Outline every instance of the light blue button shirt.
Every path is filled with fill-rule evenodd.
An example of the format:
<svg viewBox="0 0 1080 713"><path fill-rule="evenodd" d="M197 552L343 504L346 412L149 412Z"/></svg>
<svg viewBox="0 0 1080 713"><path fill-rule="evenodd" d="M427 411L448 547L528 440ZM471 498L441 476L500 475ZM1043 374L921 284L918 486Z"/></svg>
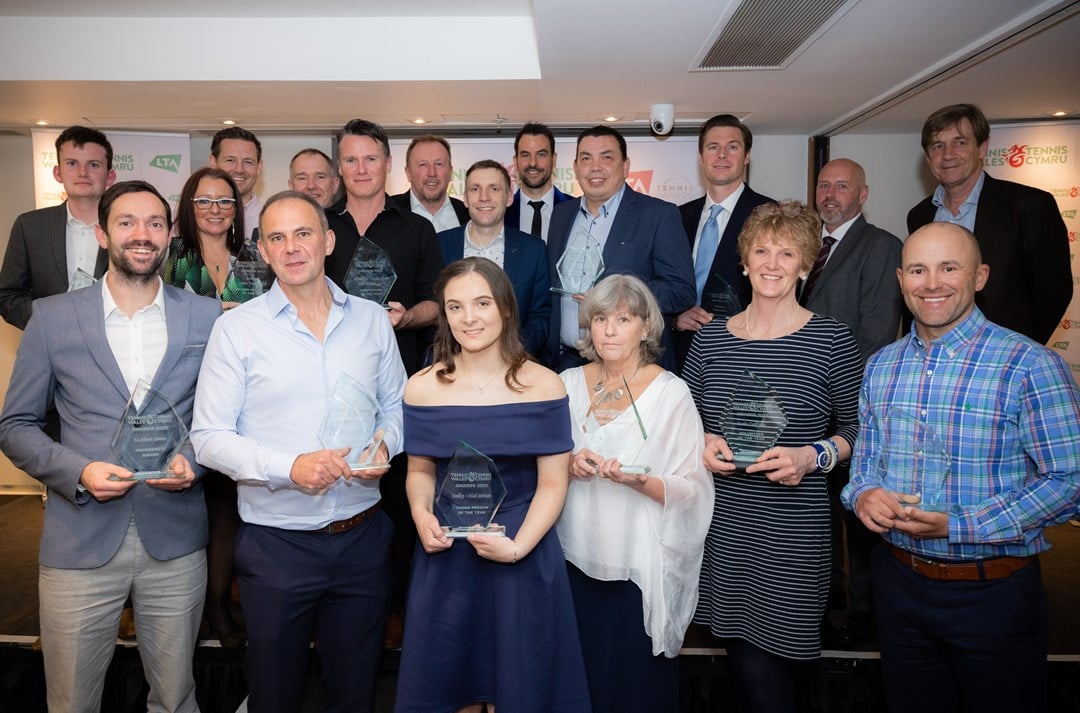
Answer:
<svg viewBox="0 0 1080 713"><path fill-rule="evenodd" d="M936 189L932 198L932 202L938 208L934 218L935 222L947 222L961 225L970 231L974 232L977 206L986 175L983 171L971 192L960 207L958 215L953 215L950 209L945 206L944 200L945 190L940 184Z"/></svg>
<svg viewBox="0 0 1080 713"><path fill-rule="evenodd" d="M268 292L225 313L215 325L207 345L198 383L191 436L198 462L238 481L239 511L244 522L295 530L314 530L367 509L379 501L378 481L340 480L324 491L301 490L288 476L297 456L324 448L317 437L338 376L343 370L366 386L379 402L387 447L391 456L401 452L403 440L401 404L406 375L386 311L373 302L350 296L327 279L333 300L321 343L307 327L276 281Z"/></svg>

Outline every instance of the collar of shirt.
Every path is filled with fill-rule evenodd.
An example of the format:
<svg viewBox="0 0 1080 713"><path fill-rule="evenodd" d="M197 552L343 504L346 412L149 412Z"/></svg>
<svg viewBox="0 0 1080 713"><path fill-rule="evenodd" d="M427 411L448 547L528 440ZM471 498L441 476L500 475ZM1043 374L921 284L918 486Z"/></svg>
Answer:
<svg viewBox="0 0 1080 713"><path fill-rule="evenodd" d="M471 238L470 232L472 221L470 220L465 227L465 237L466 243L478 252L492 251L496 245L502 246L505 234L505 226L500 231L497 236L486 244L481 246L474 242Z"/></svg>
<svg viewBox="0 0 1080 713"><path fill-rule="evenodd" d="M519 199L519 203L521 206L528 207L529 201L541 200L545 205L545 208L554 204L554 185L552 184L548 191L539 198L532 198L523 193L520 188L518 189ZM531 219L531 208L530 210L530 221Z"/></svg>
<svg viewBox="0 0 1080 713"><path fill-rule="evenodd" d="M969 230L974 231L974 225L975 213L984 183L986 175L984 170L980 175L975 185L961 206L957 215L953 215L951 210L944 205L945 190L943 186L938 185L932 197L932 203L938 208L935 217L935 221L949 222L961 225Z"/></svg>
<svg viewBox="0 0 1080 713"><path fill-rule="evenodd" d="M859 212L856 216L842 224L832 231L827 230L823 224L822 229L821 236L831 235L836 241L833 247L834 251L836 246L842 240L853 224L861 215Z"/></svg>
<svg viewBox="0 0 1080 713"><path fill-rule="evenodd" d="M275 279L270 289L266 294L266 300L271 315L276 317L287 308L292 307L295 313L295 308L280 286L279 282ZM347 294L329 278L323 276L330 292L332 301L337 307L343 308L347 302Z"/></svg>
<svg viewBox="0 0 1080 713"><path fill-rule="evenodd" d="M718 203L728 215L732 214L737 203L744 191L746 186L745 182L741 182L739 186L727 197ZM706 221L713 205L717 205L707 193L703 214Z"/></svg>
<svg viewBox="0 0 1080 713"><path fill-rule="evenodd" d="M617 211L624 193L627 189L625 182L620 189L610 198L601 205L595 217L589 212L586 206L586 200L583 195L580 200L579 213L585 218L590 221L600 218L606 219L614 215Z"/></svg>
<svg viewBox="0 0 1080 713"><path fill-rule="evenodd" d="M438 232L448 228L457 227L459 223L448 194L444 198L442 205L433 213L429 212L427 208L420 202L414 192L410 190L409 194L410 200L410 204L412 212L426 218L432 222Z"/></svg>
<svg viewBox="0 0 1080 713"><path fill-rule="evenodd" d="M931 347L942 350L945 357L951 359L964 352L966 345L981 332L988 322L978 307L974 307L971 313L941 337L928 343L918 335L913 324L910 334L910 345L921 354L926 354Z"/></svg>
<svg viewBox="0 0 1080 713"><path fill-rule="evenodd" d="M91 229L99 223L96 220L94 223L88 224L74 216L71 212L69 203L65 202L66 216L66 224L68 228L83 230Z"/></svg>
<svg viewBox="0 0 1080 713"><path fill-rule="evenodd" d="M110 290L107 279L108 273L101 278L102 289L103 311L104 318L107 320L114 311L123 316L127 320L127 315L119 308ZM157 291L155 296L151 303L137 310L136 314L143 311L156 307L163 316L165 313L163 282L161 278L157 276Z"/></svg>

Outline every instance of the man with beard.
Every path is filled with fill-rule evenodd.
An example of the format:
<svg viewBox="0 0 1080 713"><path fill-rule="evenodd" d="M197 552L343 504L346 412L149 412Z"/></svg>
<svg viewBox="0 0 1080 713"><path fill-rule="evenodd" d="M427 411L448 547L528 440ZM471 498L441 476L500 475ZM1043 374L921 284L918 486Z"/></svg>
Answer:
<svg viewBox="0 0 1080 713"><path fill-rule="evenodd" d="M110 258L107 274L93 286L39 300L22 338L0 421L0 447L13 463L48 487L49 495L41 541L39 585L41 634L49 710L98 710L124 601L132 597L151 710L197 711L192 663L205 591L207 518L199 475L190 443L169 461L166 477L140 481L118 459L110 445L130 399L141 407L149 396L146 383L172 404L183 425L190 426L195 387L204 347L220 310L219 302L164 285L158 274L169 244L170 210L164 198L147 182L129 181L113 185L101 198L95 236ZM58 442L43 432L47 410L55 404L62 425Z"/></svg>
<svg viewBox="0 0 1080 713"><path fill-rule="evenodd" d="M898 338L904 302L895 276L903 245L896 236L867 222L860 211L870 194L863 168L851 159L839 158L824 164L819 174L816 189L816 205L822 220L822 249L804 285L800 302L813 312L835 318L848 326L854 335L864 363L874 352ZM847 553L849 605L845 619L837 632L840 644L850 646L866 644L874 637L874 622L869 563L870 554L878 538L859 524L857 518L840 504L839 493L849 477L848 463L841 463L829 475L828 479L833 529L833 591L843 594L844 549ZM832 628L826 628L826 636L833 634Z"/></svg>
<svg viewBox="0 0 1080 713"><path fill-rule="evenodd" d="M255 236L262 204L255 192L256 183L262 170L261 143L252 132L237 126L231 126L217 132L213 137L208 165L223 170L230 175L240 192L244 212L245 238L250 239Z"/></svg>
<svg viewBox="0 0 1080 713"><path fill-rule="evenodd" d="M518 185L513 201L506 213L505 222L512 227L541 238L546 244L553 206L572 198L555 187L553 179L557 158L553 133L546 125L538 123L526 123L515 137L514 154L514 163ZM521 210L522 202L529 206L528 210Z"/></svg>

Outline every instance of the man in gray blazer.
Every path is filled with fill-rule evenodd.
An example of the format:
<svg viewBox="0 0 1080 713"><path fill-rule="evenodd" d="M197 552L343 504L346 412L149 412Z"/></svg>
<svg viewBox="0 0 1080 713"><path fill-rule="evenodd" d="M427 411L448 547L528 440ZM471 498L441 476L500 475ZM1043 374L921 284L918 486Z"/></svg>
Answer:
<svg viewBox="0 0 1080 713"><path fill-rule="evenodd" d="M903 245L897 237L867 222L860 212L870 193L863 168L856 162L841 157L827 163L820 172L816 188L816 205L823 222L823 245L821 253L804 286L800 301L811 311L838 319L852 329L864 362L878 349L897 339L904 307L899 285L895 277ZM840 645L859 646L873 638L874 623L869 564L870 553L878 538L859 523L856 517L840 505L839 493L849 477L847 465L843 464L830 474L829 485L834 523L834 571L843 572L843 548L846 543L850 600L847 616L839 630ZM835 576L837 585L843 577Z"/></svg>
<svg viewBox="0 0 1080 713"><path fill-rule="evenodd" d="M14 222L0 273L0 316L19 329L24 329L30 317L32 300L64 292L91 276L98 278L104 273L108 263L107 254L97 244L94 232L100 198L116 178L112 166L113 150L105 135L98 130L75 125L62 132L55 142L57 163L53 170L54 179L63 185L67 199L60 205L22 213Z"/></svg>
<svg viewBox="0 0 1080 713"><path fill-rule="evenodd" d="M93 286L39 300L22 338L0 420L0 449L20 468L49 488L39 559L40 618L49 710L99 710L105 674L113 653L122 606L131 594L145 674L150 683L149 710L197 711L192 662L205 591L207 522L202 490L189 443L168 464L169 477L137 482L110 447L126 405L141 379L173 404L183 423L190 427L195 385L205 345L220 308L217 302L163 285L158 273L169 244L170 210L164 198L148 182L130 181L113 185L101 199L96 235L109 256L109 272ZM60 417L62 438L57 442L43 432L46 411L54 405Z"/></svg>

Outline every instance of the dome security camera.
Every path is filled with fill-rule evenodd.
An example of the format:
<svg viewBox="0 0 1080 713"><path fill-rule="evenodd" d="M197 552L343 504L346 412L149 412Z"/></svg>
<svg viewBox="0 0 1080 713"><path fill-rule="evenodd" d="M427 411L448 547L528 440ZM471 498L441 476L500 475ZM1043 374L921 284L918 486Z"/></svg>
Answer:
<svg viewBox="0 0 1080 713"><path fill-rule="evenodd" d="M653 132L658 135L666 135L672 131L674 125L675 115L675 104L655 104L651 106L650 125Z"/></svg>

